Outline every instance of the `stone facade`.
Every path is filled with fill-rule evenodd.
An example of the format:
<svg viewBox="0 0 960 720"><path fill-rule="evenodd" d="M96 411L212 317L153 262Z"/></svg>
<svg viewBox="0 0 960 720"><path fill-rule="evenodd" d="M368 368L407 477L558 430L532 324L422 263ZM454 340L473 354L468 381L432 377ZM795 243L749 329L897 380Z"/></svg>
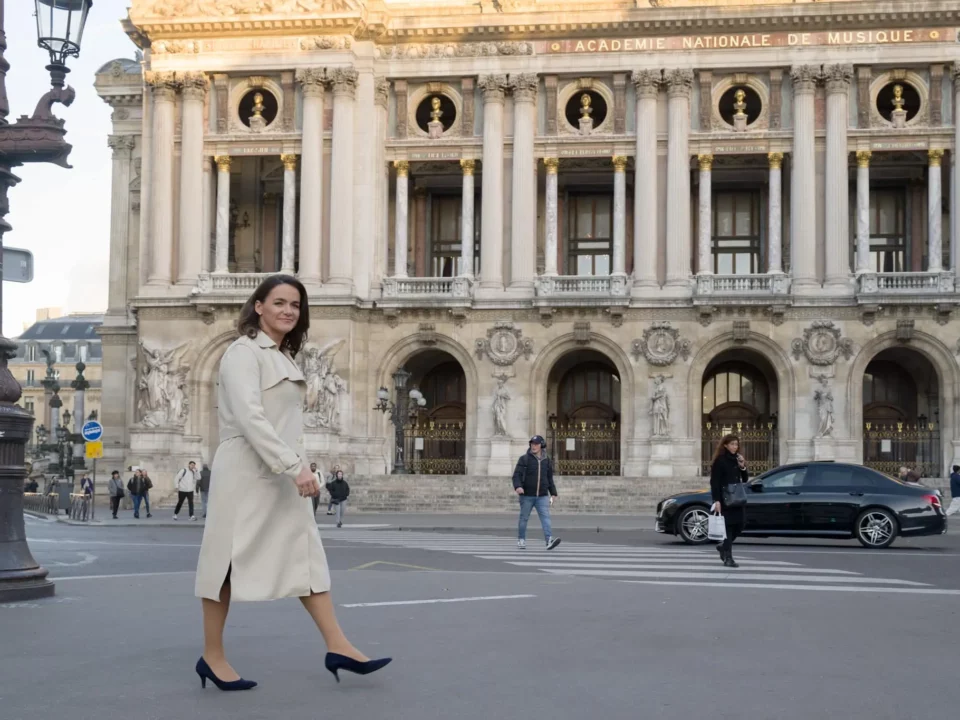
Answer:
<svg viewBox="0 0 960 720"><path fill-rule="evenodd" d="M110 301L103 327L105 451L113 462L156 467L159 484L188 458L211 462L217 443L216 387L219 358L232 339L239 306L267 274L294 270L310 292L312 331L303 361L312 392L304 409L312 456L363 478L368 505L388 507L397 438L377 391L381 387L411 420L411 441L402 456L432 488L434 471L466 474L449 487L492 489L477 504L499 508L497 489L534 433L545 434L562 470L579 477L568 485L610 499L582 507L623 509L697 480L719 431L742 431L758 466L815 458L916 465L939 478L960 458L956 321L960 192L954 152L960 136L960 77L954 65L959 10L947 1L920 0L905 10L893 2L813 3L595 0L572 10L542 2L468 2L418 7L349 0L285 3L134 0L125 28L144 53L143 63L115 60L97 73L97 90L114 109ZM421 410L394 389L400 366L428 400ZM416 498L417 478L406 479L404 497Z"/></svg>

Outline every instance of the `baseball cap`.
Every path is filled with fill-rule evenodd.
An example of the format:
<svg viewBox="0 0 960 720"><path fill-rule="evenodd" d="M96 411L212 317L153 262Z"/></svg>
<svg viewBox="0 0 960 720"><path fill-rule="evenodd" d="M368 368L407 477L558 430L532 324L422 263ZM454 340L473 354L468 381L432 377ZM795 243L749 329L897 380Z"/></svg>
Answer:
<svg viewBox="0 0 960 720"><path fill-rule="evenodd" d="M542 446L546 445L545 441L543 437L539 435L535 435L530 439L529 443L532 444L536 443Z"/></svg>

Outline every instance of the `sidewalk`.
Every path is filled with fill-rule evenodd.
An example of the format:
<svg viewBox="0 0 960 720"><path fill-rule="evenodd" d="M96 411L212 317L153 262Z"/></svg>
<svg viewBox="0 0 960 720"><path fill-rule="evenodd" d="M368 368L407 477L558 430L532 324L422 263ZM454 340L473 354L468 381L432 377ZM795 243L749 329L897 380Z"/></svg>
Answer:
<svg viewBox="0 0 960 720"><path fill-rule="evenodd" d="M358 529L393 529L447 531L497 531L516 530L517 513L374 513L354 512L347 515L343 530ZM621 531L653 530L654 514L612 515L567 513L553 511L552 516L554 525L559 533L564 529L574 530ZM101 516L98 507L97 519L93 522L75 522L62 515L55 517L58 522L73 525L101 527L122 527L135 526L158 527L202 527L204 523L202 516L194 522L183 516L176 522L169 511L157 512L148 520L143 513L140 519L133 519L131 511L122 511L117 520L112 519L108 510ZM334 519L325 515L322 509L317 515L318 526L322 529L335 529Z"/></svg>

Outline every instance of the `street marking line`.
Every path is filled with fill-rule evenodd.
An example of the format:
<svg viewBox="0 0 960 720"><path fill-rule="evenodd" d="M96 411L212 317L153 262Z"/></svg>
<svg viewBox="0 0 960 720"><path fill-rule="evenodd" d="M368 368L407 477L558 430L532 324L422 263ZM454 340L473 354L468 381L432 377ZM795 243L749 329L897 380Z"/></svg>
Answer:
<svg viewBox="0 0 960 720"><path fill-rule="evenodd" d="M543 554L525 555L522 551L517 553L509 553L476 555L476 557L483 559L508 561L539 557L543 559L537 562L575 562L650 563L668 565L674 564L683 565L689 563L708 562L716 559L706 554L692 557L674 558L664 558L656 556L633 556L627 557L617 556L552 554L548 556ZM738 557L738 562L752 566L789 567L798 567L798 564L782 561L770 561L756 560Z"/></svg>
<svg viewBox="0 0 960 720"><path fill-rule="evenodd" d="M574 570L540 568L545 572L555 574L623 578L662 578L685 579L714 579L718 577L715 573L707 572L655 572L611 570ZM806 578L808 582L824 582L892 585L911 586L928 586L928 584L904 580L862 577L813 575ZM754 574L749 573L727 573L721 577L725 580L797 580L797 575L781 574Z"/></svg>
<svg viewBox="0 0 960 720"><path fill-rule="evenodd" d="M381 565L386 565L410 569L428 571L440 571L440 569L408 564L384 561L372 561L353 568L349 568L349 571L369 569L374 566Z"/></svg>
<svg viewBox="0 0 960 720"><path fill-rule="evenodd" d="M88 553L79 552L74 554L82 556L82 559L76 562L48 561L45 564L52 567L74 567L90 565L97 561L98 556Z"/></svg>
<svg viewBox="0 0 960 720"><path fill-rule="evenodd" d="M874 593L923 594L934 595L960 595L960 589L918 588L845 586L748 583L689 582L624 580L620 582L631 584L636 584L670 586L685 586L789 590L805 590L843 592Z"/></svg>
<svg viewBox="0 0 960 720"><path fill-rule="evenodd" d="M77 576L55 577L50 577L50 581L57 582L75 580L90 580L107 579L130 578L151 577L181 575L195 575L195 570L177 571L153 572L141 573L117 574L108 574Z"/></svg>
<svg viewBox="0 0 960 720"><path fill-rule="evenodd" d="M573 563L543 561L545 562L509 562L507 564L524 567L534 567L546 570L553 568L592 569L605 570L663 570L663 566L643 563L631 564ZM850 571L801 567L797 568L785 568L779 567L767 568L750 566L750 571L755 572L809 574L822 574L842 576L860 576L863 574ZM719 572L730 573L721 564L717 562L709 564L686 564L679 567L686 570L702 570L710 572Z"/></svg>
<svg viewBox="0 0 960 720"><path fill-rule="evenodd" d="M32 538L28 538L28 543L51 543L67 545L97 545L110 546L115 550L122 550L127 547L174 547L187 548L192 547L199 548L201 544L157 543L131 543L124 540L110 541L87 541L50 539Z"/></svg>
<svg viewBox="0 0 960 720"><path fill-rule="evenodd" d="M518 595L482 596L459 598L448 598L417 600L376 602L370 603L356 603L342 604L341 607L348 608L399 606L429 604L457 603L494 600L523 599L535 598L537 595L529 594L520 594Z"/></svg>

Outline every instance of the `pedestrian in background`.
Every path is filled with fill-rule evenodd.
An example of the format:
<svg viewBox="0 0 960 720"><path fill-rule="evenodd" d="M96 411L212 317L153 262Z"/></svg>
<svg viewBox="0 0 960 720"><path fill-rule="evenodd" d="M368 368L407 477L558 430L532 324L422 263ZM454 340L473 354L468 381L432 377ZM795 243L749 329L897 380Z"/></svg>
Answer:
<svg viewBox="0 0 960 720"><path fill-rule="evenodd" d="M749 477L744 458L739 452L739 437L728 433L721 440L716 449L711 469L710 486L713 503L710 511L723 515L726 528L726 538L716 546L724 565L733 568L739 567L732 555L732 544L742 531L745 523L745 507L728 507L726 491L727 486L746 482Z"/></svg>
<svg viewBox="0 0 960 720"><path fill-rule="evenodd" d="M108 484L108 493L110 500L110 505L113 519L117 519L121 500L124 496L124 491L122 482L119 471L114 470L111 474L111 478Z"/></svg>
<svg viewBox="0 0 960 720"><path fill-rule="evenodd" d="M200 494L204 518L207 518L207 507L211 473L207 464L203 464L200 473L200 480L198 481L197 488Z"/></svg>
<svg viewBox="0 0 960 720"><path fill-rule="evenodd" d="M946 512L947 516L957 513L960 509L960 465L954 465L950 476L951 502Z"/></svg>
<svg viewBox="0 0 960 720"><path fill-rule="evenodd" d="M143 489L142 497L145 508L147 518L153 517L150 510L150 492L153 487L152 479L150 478L147 469L142 469Z"/></svg>
<svg viewBox="0 0 960 720"><path fill-rule="evenodd" d="M921 476L919 472L915 470L909 470L906 474L905 480L904 482L909 485L916 487L922 487Z"/></svg>
<svg viewBox="0 0 960 720"><path fill-rule="evenodd" d="M145 493L148 491L146 476L144 472L137 468L134 474L127 483L127 489L130 493L133 502L134 518L140 519L140 507L143 501ZM149 504L147 507L147 516L150 517L149 510Z"/></svg>
<svg viewBox="0 0 960 720"><path fill-rule="evenodd" d="M332 495L330 495L330 486L336 475L342 468L338 465L334 465L329 480L325 484L325 488L329 495L327 511L327 515L329 516L334 514L333 507L334 503L333 502Z"/></svg>
<svg viewBox="0 0 960 720"><path fill-rule="evenodd" d="M526 549L526 532L529 516L535 507L541 523L547 550L552 550L561 542L560 538L552 538L552 527L550 515L550 509L557 495L553 477L552 462L545 452L545 442L542 436L536 435L530 439L528 452L519 458L513 476L513 488L519 498L520 510L517 545L519 549Z"/></svg>
<svg viewBox="0 0 960 720"><path fill-rule="evenodd" d="M330 502L334 504L336 508L337 527L341 529L346 503L350 493L350 488L344 477L343 471L338 469L335 474L333 480L327 485L327 489L330 494Z"/></svg>
<svg viewBox="0 0 960 720"><path fill-rule="evenodd" d="M316 462L312 462L310 465L310 470L316 480L318 487L324 484L323 477L323 472L319 470ZM319 493L312 498L312 504L314 515L316 515L319 507L320 500Z"/></svg>
<svg viewBox="0 0 960 720"><path fill-rule="evenodd" d="M187 501L190 520L195 521L196 519L194 511L194 495L197 485L200 480L200 471L198 470L194 461L189 461L187 468L181 468L175 479L175 485L178 492L178 500L173 517L174 520L178 520L178 516L185 500Z"/></svg>
<svg viewBox="0 0 960 720"><path fill-rule="evenodd" d="M83 473L80 485L82 493L87 496L93 496L93 482L88 473Z"/></svg>

